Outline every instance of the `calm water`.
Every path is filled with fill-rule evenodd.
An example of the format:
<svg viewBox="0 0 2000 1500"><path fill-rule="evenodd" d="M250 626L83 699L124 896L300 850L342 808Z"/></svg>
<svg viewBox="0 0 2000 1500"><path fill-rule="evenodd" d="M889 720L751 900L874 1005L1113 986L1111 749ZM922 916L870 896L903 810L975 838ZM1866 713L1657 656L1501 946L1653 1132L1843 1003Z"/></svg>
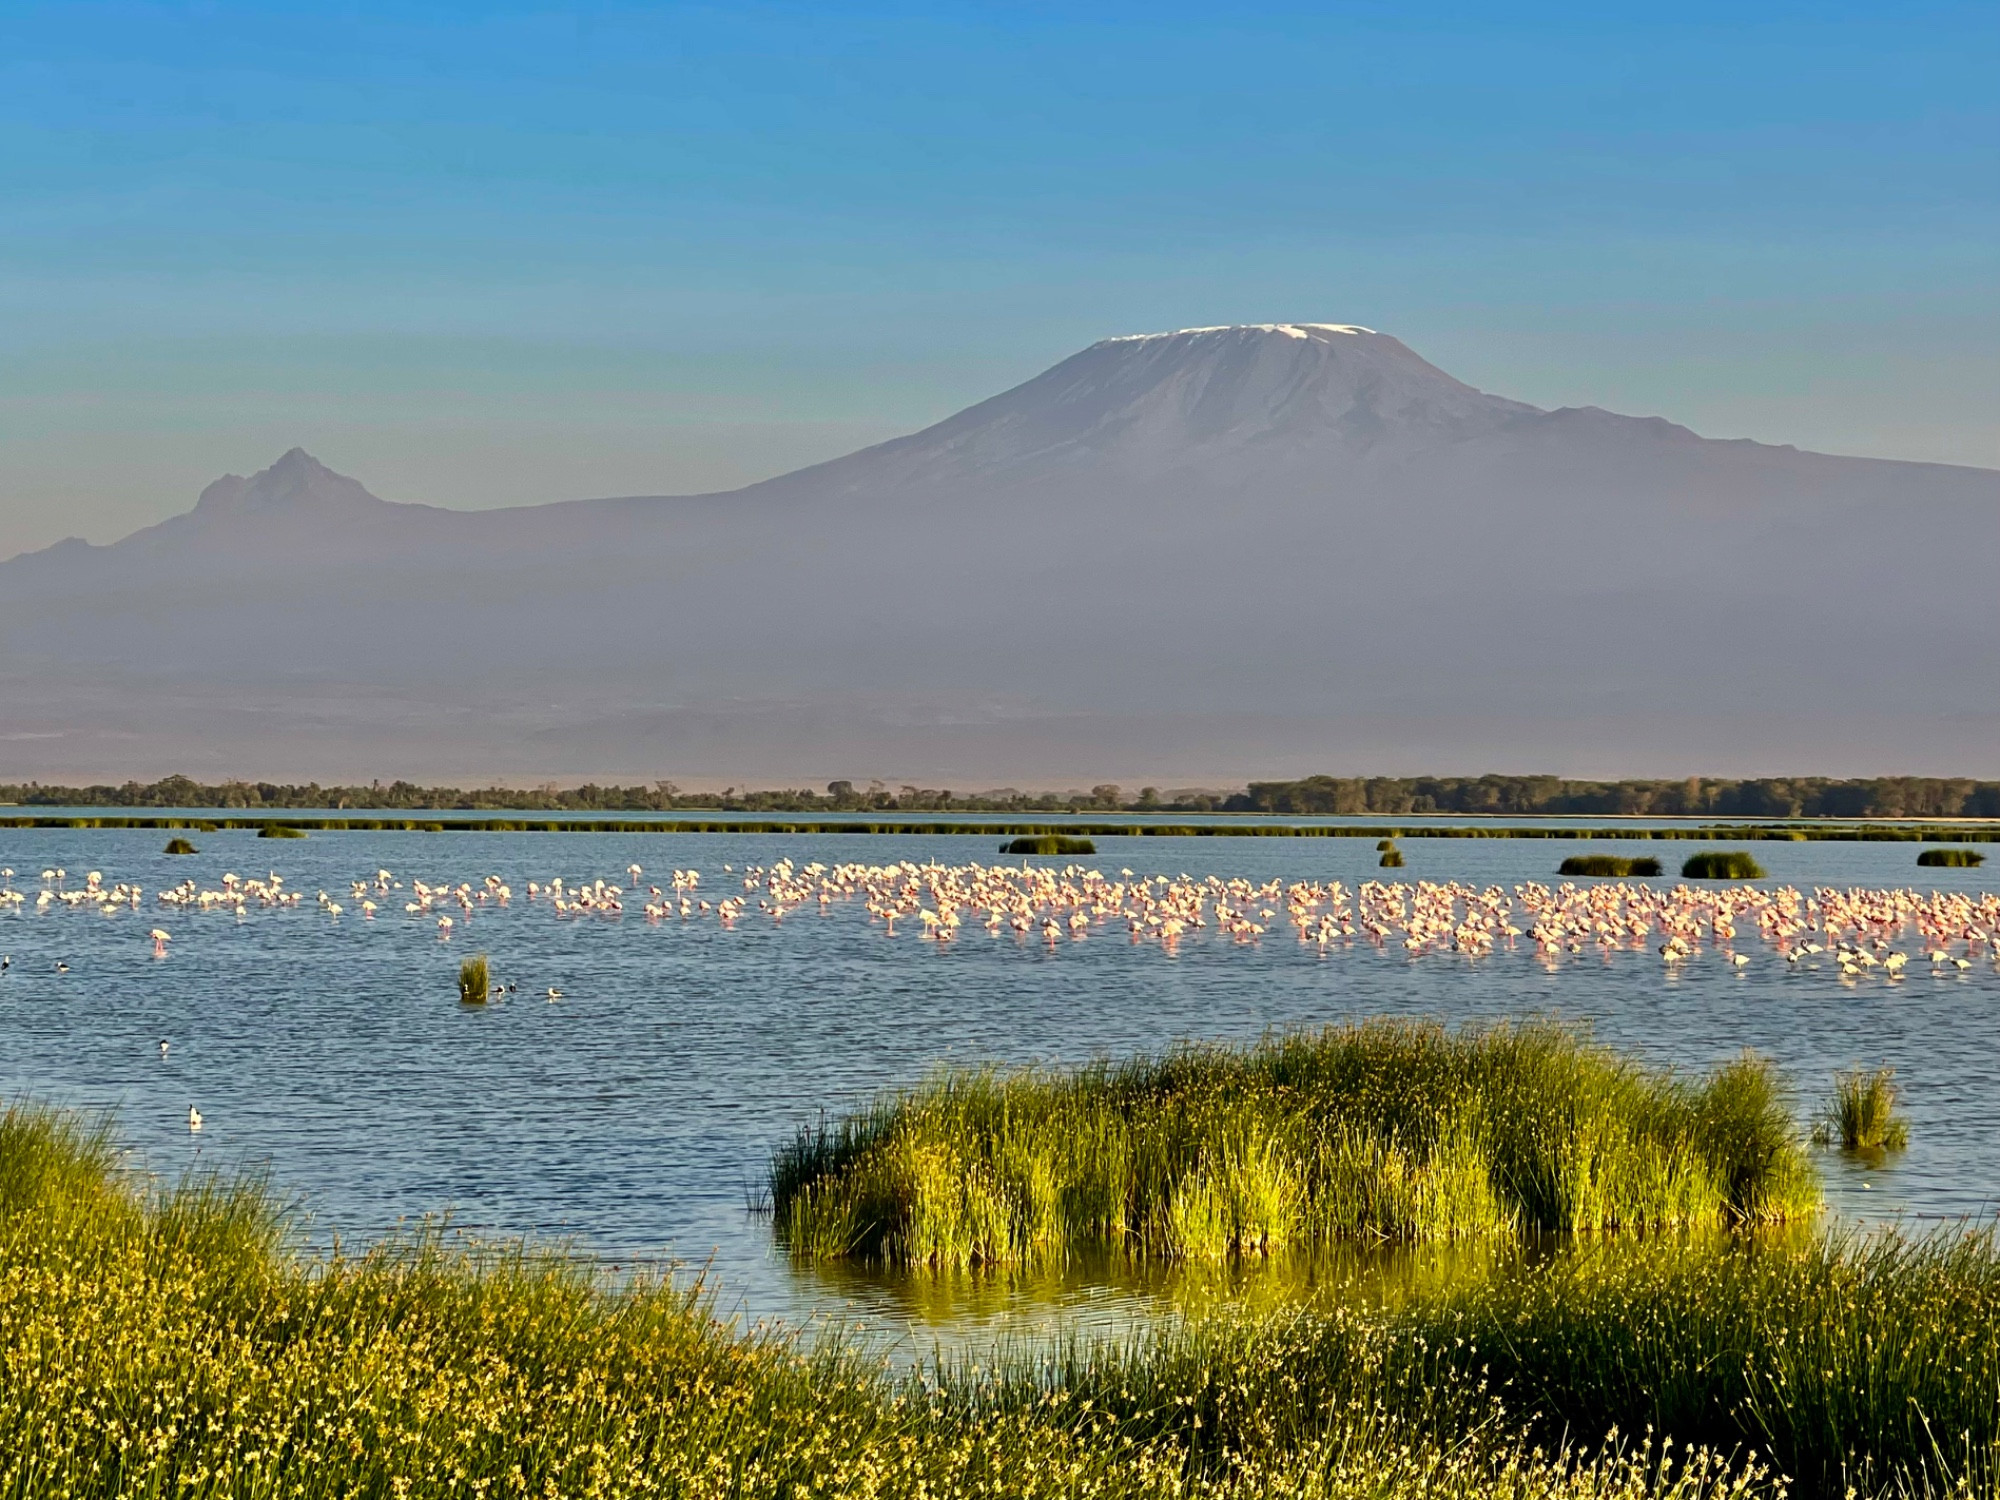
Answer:
<svg viewBox="0 0 2000 1500"><path fill-rule="evenodd" d="M831 1311L893 1329L986 1328L1055 1310L1087 1323L1189 1296L1273 1294L1278 1276L1192 1272L1129 1277L1086 1266L1017 1281L943 1284L799 1270L771 1248L768 1221L750 1212L770 1150L802 1124L953 1060L1070 1061L1160 1047L1179 1038L1253 1039L1268 1029L1391 1014L1458 1020L1542 1013L1590 1021L1601 1038L1658 1062L1703 1067L1751 1046L1774 1057L1811 1105L1837 1066L1893 1064L1907 1092L1912 1148L1894 1165L1870 1171L1825 1158L1831 1202L1851 1218L1984 1215L2000 1182L2000 975L1990 959L1936 979L1922 963L1900 984L1797 970L1750 938L1740 972L1707 955L1671 972L1652 953L1582 954L1550 974L1525 951L1479 959L1304 948L1283 931L1244 946L1196 933L1173 954L1105 933L1055 947L971 929L949 946L870 928L858 903L769 919L650 923L637 913L566 920L522 899L528 880L624 880L635 861L660 885L671 866L700 868L709 899L742 891L726 864L998 860L993 839L950 837L333 833L269 842L242 831L197 835L201 855L169 859L155 830L0 830L0 858L31 905L1 916L0 1092L115 1112L119 1135L154 1169L259 1164L306 1201L318 1233L365 1239L408 1217L443 1212L479 1232L567 1235L615 1265L663 1257L705 1267L726 1311L798 1321ZM1378 874L1370 841L1102 838L1096 868L1359 883ZM1804 885L1987 889L1982 870L1918 870L1909 844L1757 844L1774 879ZM1403 880L1550 881L1559 858L1595 846L1537 841L1410 841ZM380 868L435 884L502 877L516 902L463 919L449 945L394 892L372 922L359 919L347 884ZM274 870L307 896L299 909L201 914L155 907L152 892L192 876L202 887ZM41 869L139 883L149 895L139 912L33 911ZM516 999L473 1012L455 1003L456 963L476 950L521 987ZM145 934L157 924L174 933L171 957L155 961ZM333 919L312 904L322 888L349 909ZM206 1117L199 1137L186 1131L190 1103Z"/></svg>

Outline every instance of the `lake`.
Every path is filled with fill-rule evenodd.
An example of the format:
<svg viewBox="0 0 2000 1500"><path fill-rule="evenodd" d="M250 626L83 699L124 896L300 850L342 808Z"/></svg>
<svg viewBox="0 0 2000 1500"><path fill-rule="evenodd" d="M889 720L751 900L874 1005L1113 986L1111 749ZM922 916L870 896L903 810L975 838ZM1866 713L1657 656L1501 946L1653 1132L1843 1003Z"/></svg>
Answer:
<svg viewBox="0 0 2000 1500"><path fill-rule="evenodd" d="M1280 926L1249 942L1194 931L1171 950L1102 929L1077 942L967 928L953 943L926 942L907 924L890 936L855 902L796 910L777 923L751 905L727 930L711 915L649 922L631 899L622 915L559 915L524 896L529 881L626 883L629 864L663 887L672 868L700 870L702 897L743 895L741 871L777 862L1004 862L995 839L946 836L320 832L303 841L260 840L245 830L193 835L200 855L165 857L166 832L118 829L0 829L0 859L29 900L0 916L0 1091L114 1115L118 1138L152 1171L256 1166L303 1201L315 1240L361 1241L435 1213L481 1235L560 1237L620 1268L668 1261L703 1270L722 1310L755 1319L861 1318L888 1335L987 1332L1060 1319L1109 1325L1191 1296L1279 1294L1286 1279L1261 1268L1140 1273L1082 1262L1056 1274L952 1284L798 1267L776 1249L756 1205L769 1152L801 1126L949 1062L1064 1062L1386 1014L1463 1021L1540 1013L1587 1022L1600 1039L1656 1063L1703 1068L1751 1047L1774 1058L1809 1112L1839 1067L1893 1065L1905 1090L1913 1143L1904 1157L1873 1169L1822 1155L1831 1207L1844 1218L1922 1223L1988 1212L2000 1169L2000 974L1990 956L1937 973L1917 961L1900 981L1789 964L1747 929L1740 969L1710 951L1673 967L1648 950L1567 955L1550 970L1525 947L1477 958L1360 944L1321 951ZM1658 853L1673 867L1695 844L1406 839L1407 868L1383 873L1368 839L1100 837L1098 856L1033 864L1251 880L1545 882L1572 852ZM1751 845L1777 884L1984 892L2000 878L1976 869L1917 869L1911 843L1776 843ZM157 890L275 872L306 897L296 908L198 912L156 905ZM443 942L433 913L406 914L410 882L478 886L491 874L514 889L511 903L462 913ZM139 909L35 908L42 869L61 867L73 891L90 871L145 889ZM481 1010L456 1003L457 963L479 951L518 992ZM349 884L385 868L402 884L362 918ZM171 931L167 957L155 958L148 930ZM347 909L333 917L315 902L321 889Z"/></svg>

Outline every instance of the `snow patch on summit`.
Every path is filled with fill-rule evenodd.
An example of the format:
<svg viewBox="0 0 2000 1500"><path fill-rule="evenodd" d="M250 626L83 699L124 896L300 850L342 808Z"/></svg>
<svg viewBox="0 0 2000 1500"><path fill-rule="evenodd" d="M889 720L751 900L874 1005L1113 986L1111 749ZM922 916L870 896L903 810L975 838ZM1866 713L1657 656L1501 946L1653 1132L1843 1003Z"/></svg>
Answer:
<svg viewBox="0 0 2000 1500"><path fill-rule="evenodd" d="M1114 336L1099 341L1100 345L1131 343L1217 333L1248 332L1274 333L1300 340L1309 339L1314 333L1344 335L1373 335L1377 331L1360 325L1325 323L1263 323L1259 324L1219 325L1187 328L1165 332Z"/></svg>

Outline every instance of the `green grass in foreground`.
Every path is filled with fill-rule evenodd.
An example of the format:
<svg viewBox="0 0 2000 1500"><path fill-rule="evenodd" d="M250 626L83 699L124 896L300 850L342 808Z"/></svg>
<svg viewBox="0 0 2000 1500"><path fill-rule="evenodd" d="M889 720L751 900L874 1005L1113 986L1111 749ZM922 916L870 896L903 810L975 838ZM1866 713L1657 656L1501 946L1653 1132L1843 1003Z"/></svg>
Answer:
<svg viewBox="0 0 2000 1500"><path fill-rule="evenodd" d="M309 1262L288 1248L285 1216L261 1186L207 1180L162 1190L125 1179L105 1138L60 1116L15 1108L0 1117L0 1497L339 1496L1149 1497L1710 1500L1783 1493L1782 1473L1811 1493L1992 1491L2000 1433L2000 1258L1988 1236L1855 1242L1813 1234L1606 1239L1508 1275L1479 1276L1400 1304L1199 1320L1117 1348L1011 1354L899 1376L838 1347L717 1324L696 1292L641 1280L613 1286L572 1259L520 1249L474 1253L429 1237Z"/></svg>
<svg viewBox="0 0 2000 1500"><path fill-rule="evenodd" d="M1270 1040L1251 1048L1202 1047L1075 1071L952 1071L827 1127L805 1131L774 1158L769 1181L778 1232L795 1254L947 1268L1030 1261L1094 1244L1160 1257L1214 1257L1355 1238L1409 1239L1783 1220L1812 1212L1818 1186L1768 1066L1748 1056L1695 1083L1644 1071L1550 1023L1448 1032L1436 1026L1379 1022Z"/></svg>

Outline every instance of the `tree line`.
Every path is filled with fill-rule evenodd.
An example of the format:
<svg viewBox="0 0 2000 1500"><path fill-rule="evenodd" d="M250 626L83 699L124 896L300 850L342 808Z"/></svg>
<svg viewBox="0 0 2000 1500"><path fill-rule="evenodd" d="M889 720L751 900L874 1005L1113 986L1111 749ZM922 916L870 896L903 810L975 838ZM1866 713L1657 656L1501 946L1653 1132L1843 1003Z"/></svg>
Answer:
<svg viewBox="0 0 2000 1500"><path fill-rule="evenodd" d="M824 789L727 789L722 792L684 792L669 780L633 785L456 788L404 782L330 786L235 780L205 785L184 776L115 785L0 784L0 802L18 805L242 809L275 808L574 812L637 812L700 809L734 812L962 812L1221 811L1300 815L1328 814L1607 815L1869 818L1894 817L2000 817L2000 782L1955 778L1899 777L1840 779L1818 777L1591 781L1542 776L1340 778L1320 775L1297 780L1252 782L1241 793L1140 791L1132 796L1115 783L1062 792L991 791L964 795L945 789L833 781Z"/></svg>

